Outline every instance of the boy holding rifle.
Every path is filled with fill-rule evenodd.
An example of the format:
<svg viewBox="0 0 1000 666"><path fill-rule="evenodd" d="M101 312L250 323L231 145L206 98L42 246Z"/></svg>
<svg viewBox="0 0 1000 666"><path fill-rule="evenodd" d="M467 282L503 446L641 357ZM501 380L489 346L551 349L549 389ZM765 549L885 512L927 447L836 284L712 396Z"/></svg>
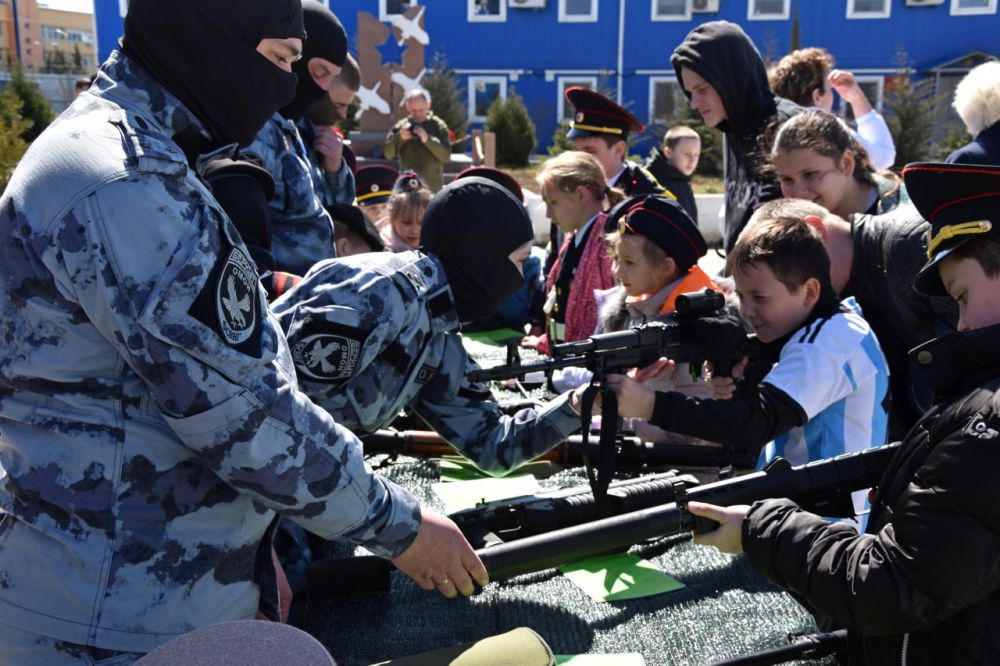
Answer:
<svg viewBox="0 0 1000 666"><path fill-rule="evenodd" d="M795 465L885 443L888 372L877 340L850 300L839 302L830 281L829 258L821 239L806 219L780 217L760 220L742 233L727 258L727 272L733 274L742 318L753 328L759 341L780 352L777 363L760 382L729 400L700 399L675 392L655 392L623 375L609 375L608 384L617 394L621 416L646 418L651 424L668 431L700 437L734 449L761 452L761 466L779 455ZM863 509L863 492L854 498L856 509Z"/></svg>

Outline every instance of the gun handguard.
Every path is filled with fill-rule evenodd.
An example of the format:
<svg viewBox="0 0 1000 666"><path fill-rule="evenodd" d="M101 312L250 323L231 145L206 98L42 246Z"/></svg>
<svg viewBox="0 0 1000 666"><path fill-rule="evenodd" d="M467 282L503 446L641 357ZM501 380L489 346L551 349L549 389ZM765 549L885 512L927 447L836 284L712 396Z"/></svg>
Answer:
<svg viewBox="0 0 1000 666"><path fill-rule="evenodd" d="M473 508L454 513L449 516L459 527L474 547L500 540L505 542L524 538L595 520L598 516L597 504L589 486L582 485L502 500L482 503ZM674 501L677 489L697 486L698 480L692 476L671 471L666 473L612 482L608 492L609 505L614 515Z"/></svg>
<svg viewBox="0 0 1000 666"><path fill-rule="evenodd" d="M664 505L623 514L476 550L493 580L505 580L515 576L544 570L605 552L612 552L648 539L681 533L691 521L690 513L674 502ZM876 484L898 448L898 443L792 467L787 464L772 464L764 471L691 488L687 493L689 499L725 506L750 503L762 499L786 497L808 509L827 515L835 515L831 510L853 491L868 488Z"/></svg>

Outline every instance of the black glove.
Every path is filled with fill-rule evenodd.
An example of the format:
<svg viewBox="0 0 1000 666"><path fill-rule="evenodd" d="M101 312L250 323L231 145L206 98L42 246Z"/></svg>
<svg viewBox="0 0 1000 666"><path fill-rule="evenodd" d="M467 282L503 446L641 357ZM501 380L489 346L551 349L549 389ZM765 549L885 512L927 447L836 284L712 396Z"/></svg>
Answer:
<svg viewBox="0 0 1000 666"><path fill-rule="evenodd" d="M250 161L224 158L210 162L204 169L203 179L210 187L216 199L237 228L261 274L274 270L275 264L271 251L271 223L267 203L274 196L275 186L273 178L265 169Z"/></svg>

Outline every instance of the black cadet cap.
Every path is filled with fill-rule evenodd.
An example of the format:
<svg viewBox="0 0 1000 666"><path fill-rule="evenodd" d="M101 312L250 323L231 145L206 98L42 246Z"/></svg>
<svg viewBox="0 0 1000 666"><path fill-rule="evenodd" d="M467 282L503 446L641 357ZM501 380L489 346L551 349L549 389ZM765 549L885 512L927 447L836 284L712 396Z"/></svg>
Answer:
<svg viewBox="0 0 1000 666"><path fill-rule="evenodd" d="M629 132L640 132L645 128L644 124L623 108L603 95L579 86L566 88L565 97L573 106L575 110L574 120L570 124L570 129L566 136L571 139L592 136L609 136L626 140Z"/></svg>
<svg viewBox="0 0 1000 666"><path fill-rule="evenodd" d="M356 198L358 205L363 206L387 203L392 193L393 186L399 174L398 170L388 165L370 165L359 168L356 173Z"/></svg>
<svg viewBox="0 0 1000 666"><path fill-rule="evenodd" d="M457 180L467 177L481 177L492 181L500 185L506 189L524 204L524 198L523 191L516 179L508 173L501 170L490 167L482 166L475 166L464 169L454 178Z"/></svg>
<svg viewBox="0 0 1000 666"><path fill-rule="evenodd" d="M931 227L927 244L928 261L916 276L913 286L919 291L929 295L947 295L937 267L940 261L960 247L983 236L994 236L1000 233L1000 167L968 164L914 163L906 166L902 172L907 192L918 211Z"/></svg>
<svg viewBox="0 0 1000 666"><path fill-rule="evenodd" d="M344 142L342 150L342 159L353 174L356 174L358 168L356 155L349 142Z"/></svg>
<svg viewBox="0 0 1000 666"><path fill-rule="evenodd" d="M619 230L624 234L632 233L646 238L659 247L674 260L680 272L685 274L707 251L707 244L696 224L682 206L673 200L661 195L647 194L627 199L619 203L610 211L608 227Z"/></svg>
<svg viewBox="0 0 1000 666"><path fill-rule="evenodd" d="M384 251L385 247L377 229L369 218L357 206L338 204L325 207L332 219L345 225L358 235L373 252Z"/></svg>

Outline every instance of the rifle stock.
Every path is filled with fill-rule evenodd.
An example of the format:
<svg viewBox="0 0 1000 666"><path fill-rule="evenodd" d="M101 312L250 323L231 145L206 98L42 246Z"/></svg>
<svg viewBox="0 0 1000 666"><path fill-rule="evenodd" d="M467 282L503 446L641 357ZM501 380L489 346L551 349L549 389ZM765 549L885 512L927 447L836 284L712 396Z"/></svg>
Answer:
<svg viewBox="0 0 1000 666"><path fill-rule="evenodd" d="M756 463L756 455L746 452L733 452L720 446L663 444L645 442L636 437L621 436L616 439L616 468L660 468L674 466L703 467L723 467L730 466L742 469L752 469ZM401 431L380 430L362 437L365 454L406 455L416 457L439 457L458 453L443 437L431 431ZM584 464L582 436L574 435L536 459L554 462L563 466L578 466ZM599 449L596 442L587 446L590 456L595 458Z"/></svg>
<svg viewBox="0 0 1000 666"><path fill-rule="evenodd" d="M689 491L683 501L626 513L476 550L493 580L502 580L555 567L598 554L620 550L645 540L690 531L695 527L695 517L686 509L687 499L725 506L750 503L767 498L789 498L806 508L824 515L836 515L839 510L850 504L849 495L853 491L870 487L877 482L899 445L891 444L885 446L792 467L784 460L774 462L764 471L695 487Z"/></svg>

